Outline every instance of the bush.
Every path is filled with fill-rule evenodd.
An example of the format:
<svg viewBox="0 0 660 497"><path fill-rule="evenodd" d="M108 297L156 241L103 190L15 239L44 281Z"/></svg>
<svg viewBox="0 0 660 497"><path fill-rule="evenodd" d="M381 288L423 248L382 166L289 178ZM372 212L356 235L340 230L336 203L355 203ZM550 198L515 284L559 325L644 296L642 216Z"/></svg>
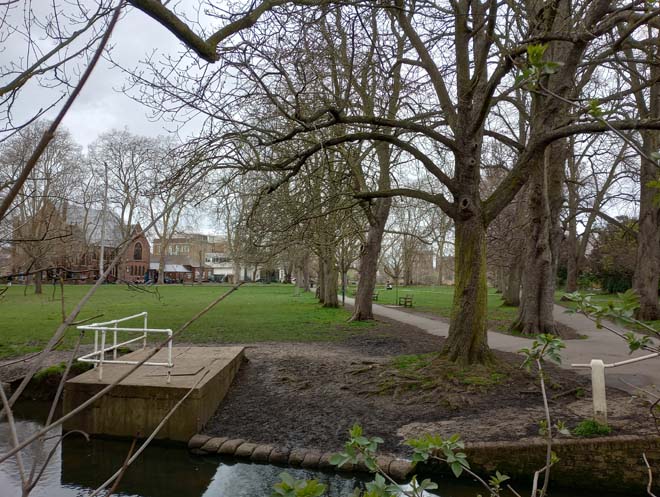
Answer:
<svg viewBox="0 0 660 497"><path fill-rule="evenodd" d="M581 422L573 429L572 433L574 436L587 438L601 436L609 435L612 431L611 427L602 424L592 419L588 419Z"/></svg>
<svg viewBox="0 0 660 497"><path fill-rule="evenodd" d="M596 286L599 282L598 277L590 272L584 272L579 274L577 281L578 287L583 290L590 290Z"/></svg>
<svg viewBox="0 0 660 497"><path fill-rule="evenodd" d="M613 272L602 275L602 286L606 293L611 294L618 293L622 293L631 288L632 288L632 275L624 273Z"/></svg>

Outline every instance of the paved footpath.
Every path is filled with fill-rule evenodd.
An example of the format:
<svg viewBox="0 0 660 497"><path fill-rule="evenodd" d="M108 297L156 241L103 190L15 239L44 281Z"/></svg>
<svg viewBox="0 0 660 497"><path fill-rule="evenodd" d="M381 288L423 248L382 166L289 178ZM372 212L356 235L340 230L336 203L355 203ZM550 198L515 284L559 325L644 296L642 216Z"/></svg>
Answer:
<svg viewBox="0 0 660 497"><path fill-rule="evenodd" d="M602 359L606 364L625 360L647 354L649 352L637 352L629 354L627 345L621 338L606 330L596 328L595 324L583 315L566 313L563 307L555 304L554 313L556 321L575 329L579 334L588 337L584 339L565 340L566 348L562 350L562 367L572 369L571 364L587 364L593 359ZM631 392L640 387L651 390L656 386L660 389L660 358L607 369L606 378L608 385ZM426 314L403 311L393 306L373 304L373 311L375 315L411 325L431 334L444 337L448 334L449 324L437 318L433 318ZM531 345L532 340L520 337L488 331L488 341L491 348L508 352L515 352ZM585 374L590 374L590 369L574 369ZM354 305L354 299L346 298L346 304Z"/></svg>

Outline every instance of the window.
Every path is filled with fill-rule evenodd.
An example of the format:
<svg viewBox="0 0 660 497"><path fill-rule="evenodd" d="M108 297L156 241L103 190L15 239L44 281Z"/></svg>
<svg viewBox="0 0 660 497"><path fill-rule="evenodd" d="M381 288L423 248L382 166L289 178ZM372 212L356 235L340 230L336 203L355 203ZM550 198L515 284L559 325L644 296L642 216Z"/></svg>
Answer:
<svg viewBox="0 0 660 497"><path fill-rule="evenodd" d="M133 259L136 260L142 260L142 244L139 242L137 242L134 247L134 252Z"/></svg>

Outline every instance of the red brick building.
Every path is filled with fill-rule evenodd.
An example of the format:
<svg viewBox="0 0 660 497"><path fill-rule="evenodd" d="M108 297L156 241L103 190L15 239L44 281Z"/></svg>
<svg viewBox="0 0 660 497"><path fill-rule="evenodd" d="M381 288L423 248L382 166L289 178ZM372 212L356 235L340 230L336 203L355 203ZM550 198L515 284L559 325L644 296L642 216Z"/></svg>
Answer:
<svg viewBox="0 0 660 497"><path fill-rule="evenodd" d="M50 202L35 216L26 220L15 220L16 227L11 252L11 271L16 282L30 282L37 279L44 281L52 278L55 274L63 276L68 283L87 283L95 281L99 276L101 261L101 253L103 253L103 270L107 269L119 250L123 249L125 240L136 237L129 245L118 265L114 267L108 277L109 282L119 281L136 283L143 282L149 269L151 247L139 224L124 228L118 217L111 211L104 212L90 208L85 209L67 204L59 206Z"/></svg>

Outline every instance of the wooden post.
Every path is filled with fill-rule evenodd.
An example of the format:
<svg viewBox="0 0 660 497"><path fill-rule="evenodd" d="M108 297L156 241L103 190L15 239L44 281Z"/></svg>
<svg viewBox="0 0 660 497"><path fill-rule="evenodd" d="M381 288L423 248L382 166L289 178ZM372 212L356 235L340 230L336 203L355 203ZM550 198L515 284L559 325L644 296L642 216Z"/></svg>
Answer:
<svg viewBox="0 0 660 497"><path fill-rule="evenodd" d="M605 381L605 365L602 360L594 359L590 362L591 369L592 391L594 414L594 418L599 424L607 425L607 407Z"/></svg>

